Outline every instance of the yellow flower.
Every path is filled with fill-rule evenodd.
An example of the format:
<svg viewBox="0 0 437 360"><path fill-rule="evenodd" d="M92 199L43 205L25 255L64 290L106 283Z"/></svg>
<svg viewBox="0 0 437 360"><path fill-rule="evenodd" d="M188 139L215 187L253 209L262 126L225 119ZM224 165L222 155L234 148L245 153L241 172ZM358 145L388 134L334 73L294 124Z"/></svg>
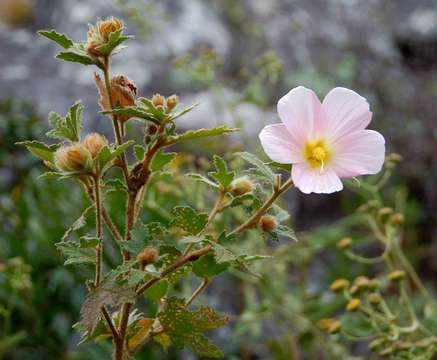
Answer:
<svg viewBox="0 0 437 360"><path fill-rule="evenodd" d="M330 286L330 290L334 292L339 292L346 288L348 286L349 282L348 280L343 278L338 278L340 279L336 279Z"/></svg>
<svg viewBox="0 0 437 360"><path fill-rule="evenodd" d="M352 298L348 303L346 306L346 310L350 312L354 312L355 311L360 307L361 303L360 299L356 298Z"/></svg>

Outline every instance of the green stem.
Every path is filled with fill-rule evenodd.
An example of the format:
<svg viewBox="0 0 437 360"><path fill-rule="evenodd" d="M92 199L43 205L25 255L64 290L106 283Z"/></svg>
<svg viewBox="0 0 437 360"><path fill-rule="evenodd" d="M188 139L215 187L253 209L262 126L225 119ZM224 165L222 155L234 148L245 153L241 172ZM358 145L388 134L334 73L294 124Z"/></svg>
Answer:
<svg viewBox="0 0 437 360"><path fill-rule="evenodd" d="M94 195L95 199L96 221L96 237L100 240L96 247L96 264L95 283L95 287L99 286L102 276L102 264L103 242L102 219L102 208L100 186L100 177L97 175L93 177L94 183Z"/></svg>
<svg viewBox="0 0 437 360"><path fill-rule="evenodd" d="M201 283L197 289L195 290L191 296L186 302L185 306L188 307L203 290L207 287L210 282L208 278L205 278Z"/></svg>

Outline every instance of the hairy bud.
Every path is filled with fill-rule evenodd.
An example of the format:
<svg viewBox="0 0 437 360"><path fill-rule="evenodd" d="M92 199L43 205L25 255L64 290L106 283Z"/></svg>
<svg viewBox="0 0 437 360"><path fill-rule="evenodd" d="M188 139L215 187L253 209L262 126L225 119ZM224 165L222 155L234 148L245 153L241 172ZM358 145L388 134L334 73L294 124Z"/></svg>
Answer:
<svg viewBox="0 0 437 360"><path fill-rule="evenodd" d="M347 303L346 308L346 310L350 312L354 312L354 311L358 310L358 309L361 305L361 300L357 298L353 298Z"/></svg>
<svg viewBox="0 0 437 360"><path fill-rule="evenodd" d="M405 271L401 270L395 270L390 273L389 273L387 277L389 281L396 282L401 280L405 278L406 274L405 275Z"/></svg>
<svg viewBox="0 0 437 360"><path fill-rule="evenodd" d="M156 248L152 247L146 247L139 255L138 253L137 260L142 264L140 265L145 266L153 263L156 262L159 256L159 252Z"/></svg>
<svg viewBox="0 0 437 360"><path fill-rule="evenodd" d="M346 288L349 284L349 282L348 280L343 278L338 278L340 279L336 279L330 286L330 290L334 292L339 292Z"/></svg>
<svg viewBox="0 0 437 360"><path fill-rule="evenodd" d="M166 100L168 110L173 110L171 109L175 108L179 101L179 99L177 95L170 95Z"/></svg>
<svg viewBox="0 0 437 360"><path fill-rule="evenodd" d="M104 136L97 133L89 133L82 142L83 146L88 150L93 158L95 158L98 154L102 148L104 146L108 144L107 140Z"/></svg>
<svg viewBox="0 0 437 360"><path fill-rule="evenodd" d="M254 183L247 177L242 177L235 179L230 185L230 191L233 195L237 196L245 194L253 191L254 187Z"/></svg>
<svg viewBox="0 0 437 360"><path fill-rule="evenodd" d="M87 35L87 42L86 47L87 51L90 55L98 57L104 55L99 52L99 47L107 43L110 34L123 28L123 22L116 18L112 17L104 20L100 20L94 25L90 25Z"/></svg>
<svg viewBox="0 0 437 360"><path fill-rule="evenodd" d="M404 217L405 216L401 213L396 213L392 215L390 219L391 224L398 226L403 224L405 220Z"/></svg>
<svg viewBox="0 0 437 360"><path fill-rule="evenodd" d="M77 172L84 171L87 167L91 159L91 155L89 151L83 146L79 144L62 147L57 150L55 154L54 161L57 168L62 171L67 172Z"/></svg>
<svg viewBox="0 0 437 360"><path fill-rule="evenodd" d="M351 247L352 243L352 239L349 237L347 237L342 239L337 242L337 247L340 249L347 249Z"/></svg>
<svg viewBox="0 0 437 360"><path fill-rule="evenodd" d="M152 102L155 107L165 107L167 106L165 97L159 94L154 94L152 98Z"/></svg>
<svg viewBox="0 0 437 360"><path fill-rule="evenodd" d="M277 226L277 220L272 216L268 215L264 215L260 218L259 225L263 231L268 232L272 232Z"/></svg>

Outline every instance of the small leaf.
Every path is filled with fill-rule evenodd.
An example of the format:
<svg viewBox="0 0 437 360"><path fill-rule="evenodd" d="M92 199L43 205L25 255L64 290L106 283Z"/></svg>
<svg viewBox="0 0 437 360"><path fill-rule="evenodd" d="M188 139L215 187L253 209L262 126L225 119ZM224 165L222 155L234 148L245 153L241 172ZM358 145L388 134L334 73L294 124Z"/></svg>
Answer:
<svg viewBox="0 0 437 360"><path fill-rule="evenodd" d="M98 47L97 48L98 51L103 55L108 55L112 52L122 43L127 40L131 38L133 36L127 36L122 34L123 30L124 29L120 29L109 34L108 39L108 40L105 44Z"/></svg>
<svg viewBox="0 0 437 360"><path fill-rule="evenodd" d="M237 128L231 128L224 126L220 126L220 127L208 129L203 129L191 130L181 134L174 136L170 138L170 141L174 142L178 141L187 140L206 137L217 136L225 134L227 134L240 130Z"/></svg>
<svg viewBox="0 0 437 360"><path fill-rule="evenodd" d="M90 212L94 209L94 204L84 210L80 216L65 232L61 239L61 242L65 241L72 232L77 230L85 226L86 222L86 218Z"/></svg>
<svg viewBox="0 0 437 360"><path fill-rule="evenodd" d="M111 279L105 279L100 286L90 292L81 309L81 325L85 327L90 332L92 332L97 324L101 313L101 308L104 306L108 308L116 308L127 302L130 303L134 302L136 295L135 291L132 289L121 285Z"/></svg>
<svg viewBox="0 0 437 360"><path fill-rule="evenodd" d="M128 241L123 241L121 245L123 249L128 251L135 256L139 254L145 247L150 246L159 246L160 242L158 239L158 237L166 233L166 229L158 222L152 222L145 225L138 221L134 226L131 232L131 239Z"/></svg>
<svg viewBox="0 0 437 360"><path fill-rule="evenodd" d="M79 63L85 65L100 65L98 61L87 54L85 47L85 44L75 44L64 51L60 52L56 55L56 58L65 61Z"/></svg>
<svg viewBox="0 0 437 360"><path fill-rule="evenodd" d="M151 122L155 124L159 124L159 119L156 119L154 115L148 112L144 109L140 107L135 106L131 106L129 107L119 108L111 110L103 111L99 112L106 115L111 115L124 116L130 118L134 118L143 119Z"/></svg>
<svg viewBox="0 0 437 360"><path fill-rule="evenodd" d="M171 120L174 120L184 115L198 106L197 102L196 104L194 104L185 108L182 110L171 115Z"/></svg>
<svg viewBox="0 0 437 360"><path fill-rule="evenodd" d="M204 213L198 213L192 208L188 206L180 206L173 208L172 213L174 217L170 224L171 226L175 226L184 230L191 235L196 235L202 231L206 224L208 220L208 215Z"/></svg>
<svg viewBox="0 0 437 360"><path fill-rule="evenodd" d="M73 41L65 35L57 32L57 31L53 29L51 30L41 30L37 32L38 34L43 36L55 42L59 45L66 49L67 49L73 46Z"/></svg>
<svg viewBox="0 0 437 360"><path fill-rule="evenodd" d="M208 255L203 256L192 264L192 270L194 274L201 278L210 278L215 276L227 270L230 264L226 263L218 263L215 259L214 255L210 254L206 254Z"/></svg>
<svg viewBox="0 0 437 360"><path fill-rule="evenodd" d="M233 180L235 176L235 172L233 171L228 171L227 166L225 162L220 156L216 155L214 155L214 164L216 168L216 172L209 172L209 175L215 179L217 181L224 187L222 188L226 188L230 185Z"/></svg>
<svg viewBox="0 0 437 360"><path fill-rule="evenodd" d="M97 158L100 168L103 171L107 165L110 165L110 162L114 159L119 156L130 146L134 143L133 139L128 141L118 146L112 147L111 147L107 145L103 146L98 155Z"/></svg>
<svg viewBox="0 0 437 360"><path fill-rule="evenodd" d="M219 187L219 185L214 182L206 177L200 174L194 173L189 173L184 176L186 176L192 178L197 181L204 183L216 189L220 188Z"/></svg>
<svg viewBox="0 0 437 360"><path fill-rule="evenodd" d="M274 233L278 236L281 236L292 239L292 240L297 241L299 241L298 240L295 233L292 229L287 226L283 225L279 225L274 229Z"/></svg>
<svg viewBox="0 0 437 360"><path fill-rule="evenodd" d="M178 348L182 348L189 345L199 356L215 358L222 357L223 355L219 348L211 342L208 338L203 335L203 332L224 326L228 322L228 318L217 313L212 309L208 307L202 307L197 311L192 312L187 310L183 299L178 299L173 297L168 299L164 310L158 313L158 317L165 334L169 336L172 343Z"/></svg>
<svg viewBox="0 0 437 360"><path fill-rule="evenodd" d="M59 251L60 250L67 259L64 263L64 265L78 264L95 263L96 253L94 248L91 248L79 242L71 241L63 241L56 244L55 245Z"/></svg>
<svg viewBox="0 0 437 360"><path fill-rule="evenodd" d="M145 149L142 145L137 144L135 145L134 146L134 152L135 156L138 161L143 161L146 150Z"/></svg>
<svg viewBox="0 0 437 360"><path fill-rule="evenodd" d="M235 155L240 157L242 158L256 167L261 173L269 182L274 183L276 175L275 174L268 166L257 157L254 155L250 153L246 152L240 152L235 154Z"/></svg>
<svg viewBox="0 0 437 360"><path fill-rule="evenodd" d="M270 162L266 165L276 168L290 172L291 172L292 166L291 164L283 164L275 162Z"/></svg>
<svg viewBox="0 0 437 360"><path fill-rule="evenodd" d="M161 280L149 288L144 292L144 296L152 300L157 301L164 297L166 295L169 285L169 283L165 280Z"/></svg>
<svg viewBox="0 0 437 360"><path fill-rule="evenodd" d="M152 160L151 165L151 169L153 172L162 170L165 166L171 162L177 155L178 154L174 152L168 153L166 153L161 150L155 154L155 155Z"/></svg>
<svg viewBox="0 0 437 360"><path fill-rule="evenodd" d="M32 154L38 157L43 160L53 163L54 159L54 154L59 147L59 144L47 145L41 142L33 140L34 141L28 141L18 142L15 144L25 146Z"/></svg>
<svg viewBox="0 0 437 360"><path fill-rule="evenodd" d="M58 114L52 111L49 115L49 122L52 126L54 128L45 134L49 137L62 140L69 140L73 142L80 141L81 119L83 108L81 101L77 101L73 106L71 106L66 116L62 117Z"/></svg>

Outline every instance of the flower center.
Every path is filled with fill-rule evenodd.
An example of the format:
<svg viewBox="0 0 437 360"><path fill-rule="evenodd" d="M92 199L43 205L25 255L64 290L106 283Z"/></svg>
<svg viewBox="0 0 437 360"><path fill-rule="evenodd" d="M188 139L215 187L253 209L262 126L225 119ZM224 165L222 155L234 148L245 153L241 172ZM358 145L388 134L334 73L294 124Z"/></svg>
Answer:
<svg viewBox="0 0 437 360"><path fill-rule="evenodd" d="M313 168L319 168L323 171L324 166L331 156L331 153L328 148L324 139L321 139L316 141L307 141L304 146L304 158L309 164Z"/></svg>

